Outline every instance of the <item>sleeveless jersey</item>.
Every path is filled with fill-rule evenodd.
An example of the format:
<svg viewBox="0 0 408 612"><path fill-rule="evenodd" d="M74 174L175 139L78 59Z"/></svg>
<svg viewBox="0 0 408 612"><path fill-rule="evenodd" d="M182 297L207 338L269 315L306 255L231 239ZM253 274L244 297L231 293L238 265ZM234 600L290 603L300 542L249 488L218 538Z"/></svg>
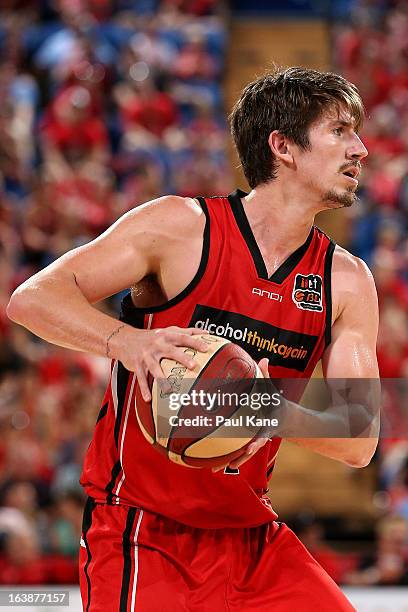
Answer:
<svg viewBox="0 0 408 612"><path fill-rule="evenodd" d="M264 357L269 357L270 374L273 379L298 379L303 389L330 340L331 320L331 265L335 244L314 225L306 241L268 278L266 267L240 200L245 194L238 190L228 197L198 198L206 216L201 260L196 275L183 291L163 305L144 309L134 307L129 292L122 301L121 320L135 327L154 329L175 325L182 327L195 326L229 339L242 347L257 361ZM248 527L259 525L277 518L267 497L268 483L280 443L278 438L269 441L235 473L212 472L208 469L193 469L175 464L159 453L146 441L139 427L135 411L136 376L117 361L113 361L110 379L97 422L93 438L86 455L81 480L89 496L100 502L129 505L167 516L182 523L201 528Z"/></svg>

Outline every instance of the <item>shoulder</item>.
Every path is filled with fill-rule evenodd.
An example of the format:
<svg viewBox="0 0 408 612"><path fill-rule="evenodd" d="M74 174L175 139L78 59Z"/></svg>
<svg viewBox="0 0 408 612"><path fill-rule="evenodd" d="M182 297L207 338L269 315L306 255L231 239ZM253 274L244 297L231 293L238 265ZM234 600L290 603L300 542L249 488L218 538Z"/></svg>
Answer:
<svg viewBox="0 0 408 612"><path fill-rule="evenodd" d="M333 257L333 272L340 274L352 274L355 278L370 279L373 281L373 277L371 272L366 263L361 259L338 245L336 244Z"/></svg>
<svg viewBox="0 0 408 612"><path fill-rule="evenodd" d="M110 245L114 249L119 248L136 253L142 252L151 258L161 257L173 246L178 245L187 240L200 240L203 236L206 218L204 212L198 202L191 198L184 198L176 196L163 196L129 210L93 242L97 244Z"/></svg>
<svg viewBox="0 0 408 612"><path fill-rule="evenodd" d="M118 220L115 225L122 225L124 229L132 235L137 235L140 237L146 237L165 234L167 239L176 239L185 236L194 236L195 232L201 233L205 225L206 216L201 206L195 199L169 195L152 200L134 208L129 211Z"/></svg>
<svg viewBox="0 0 408 612"><path fill-rule="evenodd" d="M205 217L204 212L198 201L192 198L188 198L171 195L167 195L147 202L131 210L127 214L127 218L132 219L137 218L154 221L160 220L163 223L171 225L177 225L181 228L182 225L193 223Z"/></svg>
<svg viewBox="0 0 408 612"><path fill-rule="evenodd" d="M332 287L333 309L334 319L338 318L343 311L347 308L360 308L362 305L377 308L377 294L374 279L372 274L366 263L361 259L353 255L345 249L336 245L333 257L332 272Z"/></svg>

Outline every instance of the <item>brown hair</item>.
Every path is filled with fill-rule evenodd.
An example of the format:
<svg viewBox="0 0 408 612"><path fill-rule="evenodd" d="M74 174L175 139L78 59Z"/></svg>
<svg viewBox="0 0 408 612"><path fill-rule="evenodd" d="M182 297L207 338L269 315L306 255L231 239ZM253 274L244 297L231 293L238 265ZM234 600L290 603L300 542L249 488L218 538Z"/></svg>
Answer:
<svg viewBox="0 0 408 612"><path fill-rule="evenodd" d="M339 108L345 106L354 118L356 131L361 127L364 116L364 107L356 86L337 74L298 67L284 69L277 69L262 76L247 85L235 105L230 116L231 130L245 176L251 188L276 178L278 165L268 144L269 135L273 130L277 130L290 139L297 145L306 150L310 147L308 135L309 128L321 115L325 110L335 106Z"/></svg>

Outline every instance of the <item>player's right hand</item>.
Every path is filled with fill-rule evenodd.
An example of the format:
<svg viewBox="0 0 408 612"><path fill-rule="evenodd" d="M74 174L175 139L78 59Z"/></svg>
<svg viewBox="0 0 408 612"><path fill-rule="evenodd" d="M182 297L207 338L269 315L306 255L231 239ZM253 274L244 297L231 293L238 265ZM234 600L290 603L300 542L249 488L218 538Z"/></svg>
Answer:
<svg viewBox="0 0 408 612"><path fill-rule="evenodd" d="M161 359L166 358L174 360L191 371L198 363L190 355L184 352L183 348L188 347L204 353L208 350L208 344L199 337L207 334L208 332L195 328L182 328L175 326L170 327L147 330L134 330L135 334L131 340L127 339L121 346L120 359L125 368L136 373L142 397L146 401L151 401L151 395L148 382L148 373L158 380L165 380L165 375L160 364Z"/></svg>

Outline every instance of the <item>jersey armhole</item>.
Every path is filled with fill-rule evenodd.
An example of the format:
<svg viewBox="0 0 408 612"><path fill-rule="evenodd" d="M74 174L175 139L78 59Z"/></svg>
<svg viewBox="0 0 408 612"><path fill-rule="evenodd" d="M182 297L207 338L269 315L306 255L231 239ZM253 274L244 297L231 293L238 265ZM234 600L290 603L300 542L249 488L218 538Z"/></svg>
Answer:
<svg viewBox="0 0 408 612"><path fill-rule="evenodd" d="M138 307L133 304L130 292L124 297L123 302L127 312L125 318L130 324L135 317L139 320L141 314L157 313L166 310L182 301L198 285L204 274L208 263L210 244L210 217L206 201L203 197L199 196L193 199L199 203L206 217L203 235L203 243L201 257L198 269L193 278L185 288L178 294L166 302L160 305L147 307Z"/></svg>
<svg viewBox="0 0 408 612"><path fill-rule="evenodd" d="M331 342L332 313L332 263L334 251L336 245L334 241L330 240L326 253L324 267L324 284L326 313L325 328L325 348L327 348Z"/></svg>

